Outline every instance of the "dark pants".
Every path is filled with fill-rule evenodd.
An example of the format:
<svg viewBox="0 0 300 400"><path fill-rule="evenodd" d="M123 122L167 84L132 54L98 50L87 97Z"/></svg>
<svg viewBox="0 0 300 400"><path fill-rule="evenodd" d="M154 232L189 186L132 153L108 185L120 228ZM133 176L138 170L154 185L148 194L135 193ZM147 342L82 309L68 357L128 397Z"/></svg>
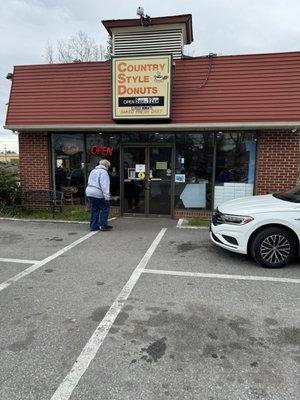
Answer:
<svg viewBox="0 0 300 400"><path fill-rule="evenodd" d="M90 210L91 214L90 223L90 229L92 230L96 230L100 228L106 228L108 224L108 219L110 206L108 201L103 198L99 199L101 198L88 197L88 199L90 203Z"/></svg>

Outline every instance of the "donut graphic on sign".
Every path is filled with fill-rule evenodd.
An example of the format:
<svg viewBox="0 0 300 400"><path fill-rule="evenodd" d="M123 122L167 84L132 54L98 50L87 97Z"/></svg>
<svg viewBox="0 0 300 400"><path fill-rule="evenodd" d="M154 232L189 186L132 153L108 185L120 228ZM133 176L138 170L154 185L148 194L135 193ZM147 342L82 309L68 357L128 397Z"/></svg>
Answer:
<svg viewBox="0 0 300 400"><path fill-rule="evenodd" d="M165 81L168 77L168 75L163 76L160 71L157 71L154 76L154 81L157 82L163 82L164 79Z"/></svg>

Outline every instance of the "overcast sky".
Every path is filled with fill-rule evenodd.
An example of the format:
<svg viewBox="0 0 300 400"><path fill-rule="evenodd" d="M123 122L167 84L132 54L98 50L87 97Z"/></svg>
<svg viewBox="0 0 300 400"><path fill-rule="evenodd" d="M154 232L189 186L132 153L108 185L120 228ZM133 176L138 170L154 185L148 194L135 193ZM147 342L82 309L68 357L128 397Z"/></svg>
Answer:
<svg viewBox="0 0 300 400"><path fill-rule="evenodd" d="M44 63L43 55L47 41L55 43L60 39L67 39L82 29L99 43L106 45L107 33L101 23L101 19L112 19L135 18L137 6L143 6L146 13L151 17L191 13L193 17L194 43L189 46L188 53L194 56L207 54L211 52L224 55L269 52L300 51L300 0L294 0L142 0L5 0L1 0L0 6L0 152L6 144L7 150L17 150L17 136L10 133L1 128L5 122L5 117L11 82L5 79L6 74L13 71L13 65Z"/></svg>

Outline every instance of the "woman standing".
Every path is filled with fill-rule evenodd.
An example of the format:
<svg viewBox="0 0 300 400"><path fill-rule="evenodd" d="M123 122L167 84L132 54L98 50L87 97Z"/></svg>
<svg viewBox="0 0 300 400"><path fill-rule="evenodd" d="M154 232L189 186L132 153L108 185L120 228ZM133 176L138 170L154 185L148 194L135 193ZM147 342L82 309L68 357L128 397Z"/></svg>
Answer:
<svg viewBox="0 0 300 400"><path fill-rule="evenodd" d="M99 161L99 165L94 168L91 172L89 176L88 183L86 190L86 197L88 198L90 205L91 216L90 221L90 227L91 231L101 230L102 231L107 231L113 228L108 225L108 219L110 206L109 202L110 198L110 180L109 176L108 171L111 165L109 161L105 159Z"/></svg>

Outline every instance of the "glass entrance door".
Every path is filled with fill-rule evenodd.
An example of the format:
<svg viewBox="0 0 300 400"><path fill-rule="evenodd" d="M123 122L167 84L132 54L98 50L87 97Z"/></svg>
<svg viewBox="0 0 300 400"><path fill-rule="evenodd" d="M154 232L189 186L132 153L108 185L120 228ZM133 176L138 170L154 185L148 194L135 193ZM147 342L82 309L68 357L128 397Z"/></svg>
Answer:
<svg viewBox="0 0 300 400"><path fill-rule="evenodd" d="M145 196L146 188L146 147L127 147L123 149L123 213L133 213L144 214L146 211L146 194Z"/></svg>
<svg viewBox="0 0 300 400"><path fill-rule="evenodd" d="M173 150L172 146L146 145L148 146L125 146L123 149L122 159L123 165L123 192L122 201L124 213L142 214L171 215L173 171L172 164Z"/></svg>
<svg viewBox="0 0 300 400"><path fill-rule="evenodd" d="M149 213L154 214L171 215L171 197L172 189L171 191L172 173L172 147L149 147Z"/></svg>

